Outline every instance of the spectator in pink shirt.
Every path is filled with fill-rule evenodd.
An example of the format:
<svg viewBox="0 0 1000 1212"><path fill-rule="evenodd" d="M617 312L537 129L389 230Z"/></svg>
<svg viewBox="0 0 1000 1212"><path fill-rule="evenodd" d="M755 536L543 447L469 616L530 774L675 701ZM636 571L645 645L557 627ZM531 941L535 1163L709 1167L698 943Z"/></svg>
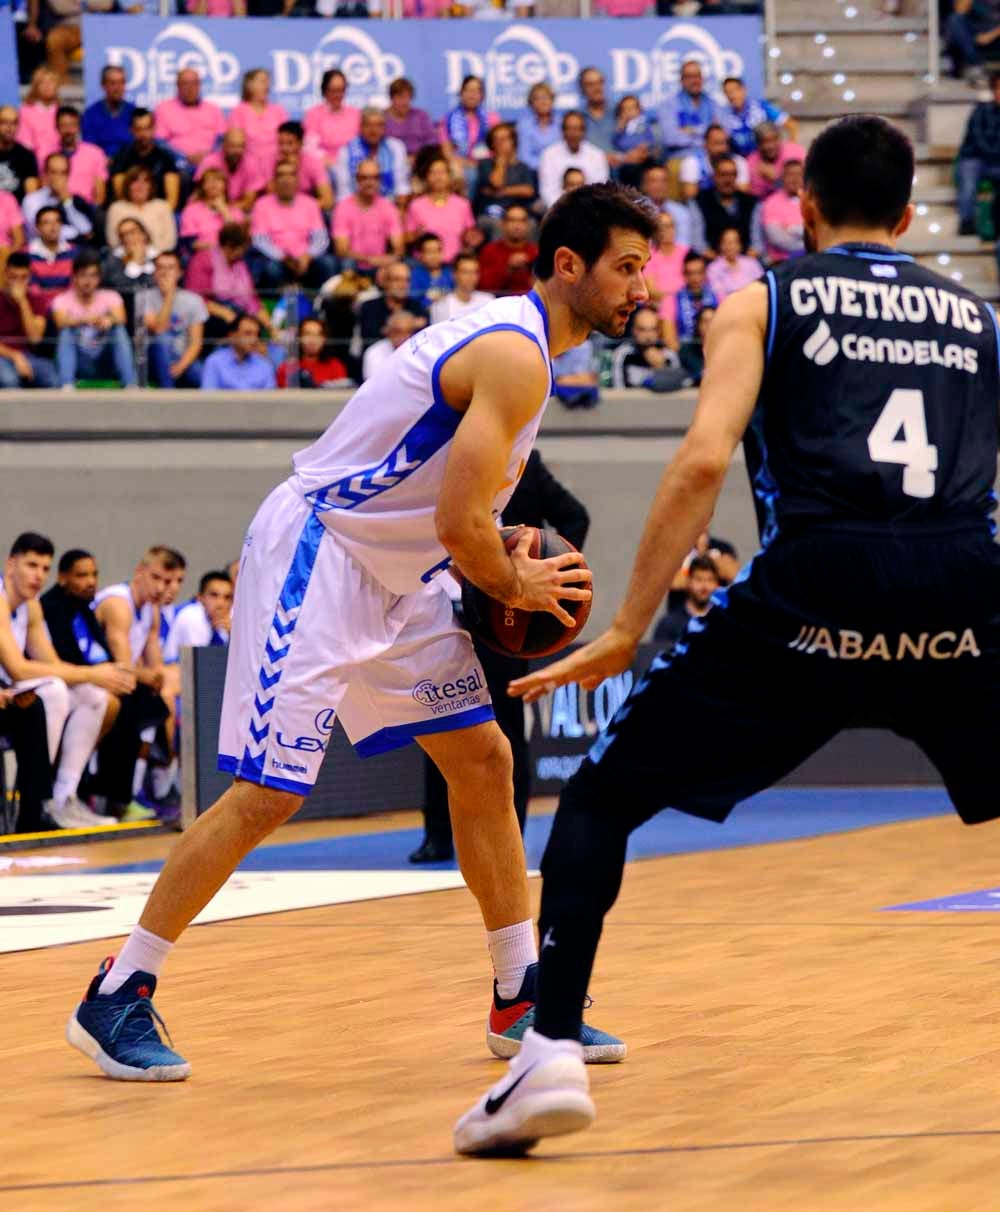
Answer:
<svg viewBox="0 0 1000 1212"><path fill-rule="evenodd" d="M56 128L56 116L58 104L59 75L49 67L41 66L33 73L29 89L19 110L16 141L33 152L39 165L43 164L48 156L59 149L59 140Z"/></svg>
<svg viewBox="0 0 1000 1212"><path fill-rule="evenodd" d="M323 102L311 108L305 115L305 151L321 155L328 172L332 172L340 149L360 132L360 110L343 104L347 89L347 82L344 73L336 68L325 71L320 83Z"/></svg>
<svg viewBox="0 0 1000 1212"><path fill-rule="evenodd" d="M225 174L219 169L208 168L201 176L196 186L195 195L181 213L179 234L183 245L193 250L217 246L219 233L226 222L245 222L245 213L227 200Z"/></svg>
<svg viewBox="0 0 1000 1212"><path fill-rule="evenodd" d="M297 165L300 192L314 196L323 211L332 211L334 204L334 193L322 157L303 150L304 132L302 125L296 121L283 122L278 131L278 159L284 161L291 161Z"/></svg>
<svg viewBox="0 0 1000 1212"><path fill-rule="evenodd" d="M804 230L801 212L800 195L803 185L803 163L798 160L786 160L782 173L782 188L768 196L761 205L761 221L764 237L766 259L773 264L804 254Z"/></svg>
<svg viewBox="0 0 1000 1212"><path fill-rule="evenodd" d="M659 217L658 239L643 272L650 294L651 303L656 307L661 329L661 338L671 348L675 348L677 343L675 326L676 304L676 295L685 285L683 270L684 259L690 250L688 246L676 242L676 224L673 215L662 211Z"/></svg>
<svg viewBox="0 0 1000 1212"><path fill-rule="evenodd" d="M224 133L221 150L209 152L202 160L195 175L196 182L210 169L220 170L225 175L227 199L246 213L250 211L259 194L267 188L268 176L258 164L252 160L246 149L246 135L242 128L232 127Z"/></svg>
<svg viewBox="0 0 1000 1212"><path fill-rule="evenodd" d="M90 204L100 207L104 205L107 190L108 160L101 148L81 140L80 131L81 122L79 112L71 106L60 106L57 112L56 123L60 151L69 159L69 187L71 193L81 197Z"/></svg>
<svg viewBox="0 0 1000 1212"><path fill-rule="evenodd" d="M718 242L718 256L709 264L706 275L708 284L720 303L729 295L760 278L764 271L758 259L744 254L741 234L737 228L728 228L722 232Z"/></svg>
<svg viewBox="0 0 1000 1212"><path fill-rule="evenodd" d="M399 259L403 254L402 226L398 209L390 200L380 196L380 176L377 162L365 159L359 165L355 175L356 192L345 197L337 204L332 223L335 251L340 260L353 260L356 268L364 271L376 269Z"/></svg>
<svg viewBox="0 0 1000 1212"><path fill-rule="evenodd" d="M181 154L193 165L198 165L225 133L226 123L222 110L217 106L201 99L201 80L194 68L183 68L178 72L176 80L176 97L161 102L155 109L155 137L164 142L174 151Z"/></svg>
<svg viewBox="0 0 1000 1212"><path fill-rule="evenodd" d="M453 192L453 183L448 161L442 157L436 157L427 165L425 173L425 192L412 199L406 213L406 230L408 237L418 237L426 233L437 235L442 240L444 262L450 263L462 247L462 237L466 230L476 225L469 201Z"/></svg>
<svg viewBox="0 0 1000 1212"><path fill-rule="evenodd" d="M277 288L288 282L298 282L317 288L337 272L336 259L328 253L330 240L316 200L298 191L298 174L295 164L279 162L275 170L273 194L267 193L258 199L251 214L251 265L257 285L262 288Z"/></svg>
<svg viewBox="0 0 1000 1212"><path fill-rule="evenodd" d="M747 159L750 177L750 193L761 200L780 188L783 165L789 160L805 161L805 149L797 143L783 141L782 130L774 123L766 122L758 125L754 131L757 142L757 150L751 153Z"/></svg>
<svg viewBox="0 0 1000 1212"><path fill-rule="evenodd" d="M238 127L245 132L247 153L265 172L270 178L279 157L278 132L282 124L288 122L289 116L284 106L270 102L271 77L266 69L256 68L244 73L242 87L242 100L229 115L228 123L230 128Z"/></svg>
<svg viewBox="0 0 1000 1212"><path fill-rule="evenodd" d="M211 345L223 339L237 318L243 314L255 315L266 329L270 324L268 314L261 306L247 262L248 238L244 224L227 223L220 232L218 248L198 250L192 257L185 276L185 286L204 298L209 314L205 332L206 339Z"/></svg>

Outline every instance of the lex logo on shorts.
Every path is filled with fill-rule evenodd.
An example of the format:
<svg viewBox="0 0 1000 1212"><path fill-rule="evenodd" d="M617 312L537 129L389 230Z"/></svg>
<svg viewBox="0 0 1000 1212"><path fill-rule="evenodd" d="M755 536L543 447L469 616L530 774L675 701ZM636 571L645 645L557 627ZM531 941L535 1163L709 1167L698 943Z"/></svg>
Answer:
<svg viewBox="0 0 1000 1212"><path fill-rule="evenodd" d="M276 734L276 743L284 748L296 750L302 752L323 752L326 748L329 736L333 729L335 720L335 711L331 708L326 708L317 713L314 723L316 728L326 739L310 736L300 736L288 741L279 730Z"/></svg>
<svg viewBox="0 0 1000 1212"><path fill-rule="evenodd" d="M469 675L439 684L427 678L417 684L412 691L412 697L418 703L430 709L433 714L439 715L465 709L480 702L484 684L483 675L479 669L474 669Z"/></svg>

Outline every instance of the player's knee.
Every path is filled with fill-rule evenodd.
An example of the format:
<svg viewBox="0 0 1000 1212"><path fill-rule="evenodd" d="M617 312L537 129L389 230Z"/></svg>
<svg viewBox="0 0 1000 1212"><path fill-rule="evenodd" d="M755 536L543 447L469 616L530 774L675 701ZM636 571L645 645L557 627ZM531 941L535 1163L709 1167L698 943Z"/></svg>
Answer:
<svg viewBox="0 0 1000 1212"><path fill-rule="evenodd" d="M462 761L454 763L451 769L445 775L451 789L460 793L464 791L475 791L481 797L484 805L496 798L496 791L501 789L513 794L513 760L510 744L497 725L470 733L463 748Z"/></svg>
<svg viewBox="0 0 1000 1212"><path fill-rule="evenodd" d="M237 780L227 794L226 807L239 815L243 829L247 835L264 837L291 817L301 805L304 797L253 783Z"/></svg>

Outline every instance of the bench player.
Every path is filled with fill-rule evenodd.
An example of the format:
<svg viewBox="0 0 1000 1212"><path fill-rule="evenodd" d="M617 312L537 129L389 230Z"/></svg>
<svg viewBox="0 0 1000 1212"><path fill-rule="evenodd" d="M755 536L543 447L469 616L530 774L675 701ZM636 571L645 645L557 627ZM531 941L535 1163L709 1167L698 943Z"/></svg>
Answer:
<svg viewBox="0 0 1000 1212"><path fill-rule="evenodd" d="M813 143L807 159L801 213L815 254L787 263L725 301L711 326L706 373L693 423L653 500L626 596L610 629L589 646L511 686L529 700L568 680L590 687L631 665L636 647L697 535L707 527L732 453L742 436L757 504L763 549L703 619L692 620L671 657L655 660L562 795L542 867L541 954L535 1022L506 1076L455 1125L459 1152L523 1151L539 1138L585 1127L595 1115L577 1041L581 1009L605 915L618 895L630 831L667 806L721 823L738 802L776 782L844 728L858 722L885 727L913 740L937 767L961 820L974 824L1000 815L993 765L1000 736L1000 552L993 540L999 392L996 315L981 299L895 250L912 217L913 147L899 130L876 116L855 116L830 125Z"/></svg>
<svg viewBox="0 0 1000 1212"><path fill-rule="evenodd" d="M267 498L247 531L236 594L220 735L220 767L236 776L233 786L185 833L171 853L134 932L110 968L99 973L68 1024L68 1038L111 1076L128 1080L175 1080L188 1076L189 1064L157 1038L151 1000L157 974L175 939L254 846L296 811L316 780L336 711L359 754L372 755L416 740L446 776L460 869L481 907L496 979L488 1036L493 1051L511 1056L531 1019L536 951L521 840L513 805L510 747L498 728L469 636L455 626L450 597L434 581L452 563L485 591L514 607L548 611L571 623L558 599L589 600L590 588L566 585L588 579L574 553L540 561L528 558L526 541L508 557L495 524L529 456L551 388L550 358L586 340L592 329L620 337L635 306L648 297L642 274L657 220L639 194L614 185L579 189L554 206L541 229L535 291L491 302L473 314L419 331L360 389L320 440L294 457L294 474ZM588 1027L582 1039L589 1060L620 1060L624 1044Z"/></svg>

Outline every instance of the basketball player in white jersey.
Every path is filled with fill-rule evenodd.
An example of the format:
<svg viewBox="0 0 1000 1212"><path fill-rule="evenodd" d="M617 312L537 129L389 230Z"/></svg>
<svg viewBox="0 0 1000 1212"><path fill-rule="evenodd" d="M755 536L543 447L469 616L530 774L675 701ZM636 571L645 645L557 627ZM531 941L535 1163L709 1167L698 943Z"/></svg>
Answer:
<svg viewBox="0 0 1000 1212"><path fill-rule="evenodd" d="M296 811L316 780L336 711L359 754L369 756L417 740L448 781L456 849L463 874L482 911L496 979L488 1039L495 1053L512 1056L532 1018L536 951L522 844L514 810L510 748L496 724L470 638L456 626L450 598L435 581L452 566L493 597L518 608L548 611L570 624L559 599L590 600L576 552L541 561L528 558L526 541L508 556L495 525L530 453L551 388L550 358L582 343L594 329L620 337L634 308L649 296L642 277L657 219L641 195L611 184L569 193L553 207L540 229L536 288L528 295L495 300L473 313L417 332L360 389L320 440L293 458L293 475L267 498L248 528L239 572L221 726L219 767L235 775L234 785L185 833L171 853L137 926L111 967L104 965L68 1023L67 1038L112 1077L127 1080L179 1080L188 1076L191 1066L158 1038L151 1000L158 974L176 938L254 846ZM585 1026L581 1042L588 1060L621 1059L622 1041Z"/></svg>
<svg viewBox="0 0 1000 1212"><path fill-rule="evenodd" d="M107 710L109 694L124 694L134 689L135 680L127 664L70 665L60 660L51 642L38 597L48 577L54 553L52 542L44 536L29 532L16 538L6 563L0 606L0 676L16 688L30 689L42 700L45 710L50 763L55 767L52 801L45 805L45 813L61 828L76 828L108 824L106 819L91 812L76 796L81 776L97 744Z"/></svg>
<svg viewBox="0 0 1000 1212"><path fill-rule="evenodd" d="M152 696L161 697L165 675L160 639L160 609L164 596L183 581L183 557L169 548L160 545L148 548L137 566L130 581L113 584L97 591L94 607L99 621L105 630L113 659L130 665L134 672L138 686L143 688L138 697L142 702ZM144 781L149 746L155 736L156 722L142 728L142 750L134 765L133 795ZM122 821L153 820L157 812L133 799L119 806ZM159 723L165 713L169 719L170 708L164 703L153 718Z"/></svg>

